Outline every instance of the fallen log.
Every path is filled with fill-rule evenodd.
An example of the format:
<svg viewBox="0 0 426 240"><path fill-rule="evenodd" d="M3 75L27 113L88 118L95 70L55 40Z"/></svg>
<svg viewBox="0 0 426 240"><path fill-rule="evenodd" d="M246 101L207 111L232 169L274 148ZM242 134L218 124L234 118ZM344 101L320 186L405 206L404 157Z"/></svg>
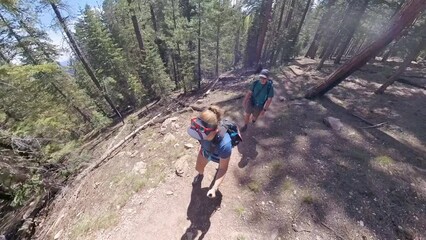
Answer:
<svg viewBox="0 0 426 240"><path fill-rule="evenodd" d="M422 85L415 83L412 82L408 80L401 78L400 77L397 81L401 83L409 85L415 87L420 88L426 90L426 87Z"/></svg>

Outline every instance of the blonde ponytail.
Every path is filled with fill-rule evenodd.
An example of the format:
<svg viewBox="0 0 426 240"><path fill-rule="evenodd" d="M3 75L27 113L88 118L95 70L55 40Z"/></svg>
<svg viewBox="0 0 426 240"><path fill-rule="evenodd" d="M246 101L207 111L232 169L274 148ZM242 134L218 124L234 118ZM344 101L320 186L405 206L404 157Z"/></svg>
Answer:
<svg viewBox="0 0 426 240"><path fill-rule="evenodd" d="M205 122L212 126L218 126L221 120L224 113L219 106L213 105L206 109L200 114L200 118Z"/></svg>

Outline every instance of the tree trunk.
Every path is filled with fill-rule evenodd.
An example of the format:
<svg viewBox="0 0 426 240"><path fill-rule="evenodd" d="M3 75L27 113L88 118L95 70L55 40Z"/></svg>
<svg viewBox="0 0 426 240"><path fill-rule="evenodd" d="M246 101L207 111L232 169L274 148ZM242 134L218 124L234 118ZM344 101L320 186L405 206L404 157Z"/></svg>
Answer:
<svg viewBox="0 0 426 240"><path fill-rule="evenodd" d="M188 46L189 55L185 55L185 63L187 63L187 65L191 65L192 71L192 79L190 79L190 82L194 82L197 76L195 62L195 57L193 53L195 52L196 46L193 41L191 37L186 41L186 45ZM187 21L186 26L187 28L191 27L192 14L191 13L193 10L192 1L188 0L180 0L180 5L182 16L185 17Z"/></svg>
<svg viewBox="0 0 426 240"><path fill-rule="evenodd" d="M311 3L311 0L308 0L306 5L300 22L299 23L297 30L294 36L292 41L292 45L295 46L299 35L300 33L304 22L308 11Z"/></svg>
<svg viewBox="0 0 426 240"><path fill-rule="evenodd" d="M130 13L132 23L135 35L138 43L138 47L140 52L140 61L141 65L143 65L145 61L146 55L144 44L141 31L140 30L139 21L138 23L137 17L135 13L134 7L132 5L132 1L134 0L127 0L128 5ZM140 68L138 71L139 78L143 87L148 91L149 98L150 97L157 95L152 87L152 84L148 82Z"/></svg>
<svg viewBox="0 0 426 240"><path fill-rule="evenodd" d="M322 16L313 40L305 56L306 57L310 57L308 58L314 59L319 46L319 44L323 36L323 33L325 30L329 20L332 15L333 11L332 8L336 1L337 0L329 0L326 6L324 7L327 9L326 13Z"/></svg>
<svg viewBox="0 0 426 240"><path fill-rule="evenodd" d="M332 41L327 42L322 54L320 62L317 67L316 69L319 70L323 67L325 61L327 61L331 57L335 50L340 44L342 37L342 33L343 35L347 30L347 28L349 28L354 24L352 24L354 20L353 16L356 11L357 4L359 3L358 0L352 0L347 7L345 11L343 19L341 23L335 32L331 40ZM364 2L369 0L363 0Z"/></svg>
<svg viewBox="0 0 426 240"><path fill-rule="evenodd" d="M342 57L350 42L353 37L354 34L360 23L361 19L365 12L368 4L369 0L363 0L357 7L360 9L354 9L351 13L349 17L353 20L349 23L349 26L345 27L345 32L347 32L343 42L341 44L337 51L337 55L334 61L335 64L339 64Z"/></svg>
<svg viewBox="0 0 426 240"><path fill-rule="evenodd" d="M401 9L392 19L388 28L379 38L374 41L357 55L352 58L335 71L322 83L308 92L305 97L309 99L312 99L323 95L336 86L348 76L361 67L370 59L375 56L404 30L407 26L411 25L420 13L426 9L426 2L423 0L407 0Z"/></svg>
<svg viewBox="0 0 426 240"><path fill-rule="evenodd" d="M74 51L82 63L86 71L91 79L94 83L100 92L101 91L104 98L112 109L119 117L122 122L123 120L121 114L115 106L114 104L108 95L104 93L101 86L99 81L95 75L93 70L89 63L85 57L82 53L78 45L73 36L69 30L63 18L60 13L58 8L56 4L52 2L50 2L50 4L55 13L56 16L66 35L67 35L68 39L71 44Z"/></svg>
<svg viewBox="0 0 426 240"><path fill-rule="evenodd" d="M180 71L181 56L180 45L178 41L176 44L177 55L175 51L173 55L174 58L176 78L175 79L176 88L178 88L180 83L181 81L182 83L182 75ZM175 30L177 27L175 10L175 0L172 0L172 15L174 27ZM186 87L183 83L184 93L186 93Z"/></svg>
<svg viewBox="0 0 426 240"><path fill-rule="evenodd" d="M260 61L260 60L262 53L263 45L265 40L266 34L271 17L272 9L272 5L273 1L271 0L264 0L263 2L263 6L261 16L261 27L259 32L259 36L257 41L255 62L257 65Z"/></svg>
<svg viewBox="0 0 426 240"><path fill-rule="evenodd" d="M220 33L221 29L220 27L220 23L218 23L216 27L216 53L215 70L215 74L217 79L219 76L219 63L220 45Z"/></svg>
<svg viewBox="0 0 426 240"><path fill-rule="evenodd" d="M177 70L175 56L173 53L172 60L173 74L173 78L175 82L175 90L179 89L178 88L179 83Z"/></svg>
<svg viewBox="0 0 426 240"><path fill-rule="evenodd" d="M198 28L197 35L198 33L197 44L197 59L197 75L198 89L202 88L201 87L201 79L202 81L201 72L201 0L198 0Z"/></svg>
<svg viewBox="0 0 426 240"><path fill-rule="evenodd" d="M284 24L284 28L288 28L291 21L295 6L296 0L292 0L291 3L291 5L288 13Z"/></svg>
<svg viewBox="0 0 426 240"><path fill-rule="evenodd" d="M238 66L239 63L241 58L240 55L240 39L241 29L244 29L244 21L242 21L242 24L238 23L238 27L235 39L234 50L234 59L233 66L234 68Z"/></svg>
<svg viewBox="0 0 426 240"><path fill-rule="evenodd" d="M281 30L282 21L286 4L286 0L284 0L281 6L280 13L280 14L277 27L272 37L273 37L273 42L271 52L270 61L270 65L272 66L274 65L276 60L275 58L277 49L277 45L280 39L281 34L279 34L280 28Z"/></svg>
<svg viewBox="0 0 426 240"><path fill-rule="evenodd" d="M244 66L247 67L252 67L255 65L256 57L256 51L258 36L258 32L260 13L259 16L255 16L253 21L248 31L247 41L245 50L244 61Z"/></svg>
<svg viewBox="0 0 426 240"><path fill-rule="evenodd" d="M134 30L141 56L143 62L145 59L145 50L142 36L142 32L141 34L139 23L136 16L134 8L131 6L132 2L132 0L127 0L128 5L129 7L131 18Z"/></svg>
<svg viewBox="0 0 426 240"><path fill-rule="evenodd" d="M424 48L426 43L426 38L422 38L420 42L412 49L410 50L402 64L401 64L396 72L379 88L375 91L375 94L383 94L386 89L395 82L411 63L411 61L417 57Z"/></svg>
<svg viewBox="0 0 426 240"><path fill-rule="evenodd" d="M159 53L162 60L163 64L167 70L167 73L169 73L168 70L168 64L167 47L166 43L160 38L159 39L157 20L155 14L154 8L152 3L150 3L150 8L151 20L153 24L153 28L155 33L155 38L154 42L155 42L158 48Z"/></svg>
<svg viewBox="0 0 426 240"><path fill-rule="evenodd" d="M388 49L384 54L382 57L381 62L387 62L387 59L391 56L392 56L394 49L396 46L399 39L400 38L396 38L389 46ZM392 17L399 11L402 6L404 1L399 1L399 2L393 14L392 13Z"/></svg>

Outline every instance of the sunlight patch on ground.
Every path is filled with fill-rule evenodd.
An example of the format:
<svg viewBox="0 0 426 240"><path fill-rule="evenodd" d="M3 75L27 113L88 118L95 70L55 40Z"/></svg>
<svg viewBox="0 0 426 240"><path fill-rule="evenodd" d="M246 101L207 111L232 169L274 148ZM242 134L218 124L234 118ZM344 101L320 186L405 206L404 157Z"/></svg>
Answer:
<svg viewBox="0 0 426 240"><path fill-rule="evenodd" d="M385 130L384 132L393 138L407 146L411 146L424 154L426 154L426 145L412 133L408 132L409 131L403 130L405 134L400 134L394 133L394 131Z"/></svg>
<svg viewBox="0 0 426 240"><path fill-rule="evenodd" d="M378 171L393 175L396 174L397 174L398 170L395 160L390 157L385 155L381 155L381 156L374 157L374 158L370 160L370 164L372 167L374 169Z"/></svg>
<svg viewBox="0 0 426 240"><path fill-rule="evenodd" d="M295 137L295 143L293 145L295 150L299 151L301 153L306 153L310 148L310 140L307 136L299 135Z"/></svg>

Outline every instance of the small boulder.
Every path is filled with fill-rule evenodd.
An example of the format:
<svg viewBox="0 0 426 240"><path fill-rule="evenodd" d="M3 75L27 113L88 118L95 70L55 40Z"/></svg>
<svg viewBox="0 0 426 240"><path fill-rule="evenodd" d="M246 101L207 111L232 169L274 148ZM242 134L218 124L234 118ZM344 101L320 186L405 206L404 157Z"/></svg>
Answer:
<svg viewBox="0 0 426 240"><path fill-rule="evenodd" d="M285 97L281 96L279 98L280 101L285 101L287 99Z"/></svg>
<svg viewBox="0 0 426 240"><path fill-rule="evenodd" d="M187 155L185 155L181 157L174 163L175 169L175 171L176 175L182 177L184 175L188 168L188 161L190 157Z"/></svg>
<svg viewBox="0 0 426 240"><path fill-rule="evenodd" d="M167 191L166 194L169 195L173 195L173 191Z"/></svg>
<svg viewBox="0 0 426 240"><path fill-rule="evenodd" d="M343 126L343 125L339 119L332 117L326 117L328 118L324 118L323 121L325 125L337 131L341 130Z"/></svg>
<svg viewBox="0 0 426 240"><path fill-rule="evenodd" d="M164 133L168 130L171 123L177 121L178 119L178 117L173 117L166 119L162 124L160 128L160 132L163 133Z"/></svg>

